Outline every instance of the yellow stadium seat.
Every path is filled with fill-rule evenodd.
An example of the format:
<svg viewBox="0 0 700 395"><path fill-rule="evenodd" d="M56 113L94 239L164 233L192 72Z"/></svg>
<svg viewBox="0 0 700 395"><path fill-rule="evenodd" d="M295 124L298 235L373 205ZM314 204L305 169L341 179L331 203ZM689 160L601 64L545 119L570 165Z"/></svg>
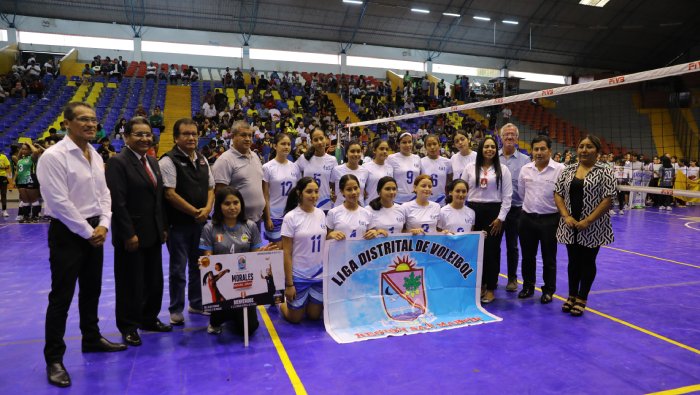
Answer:
<svg viewBox="0 0 700 395"><path fill-rule="evenodd" d="M274 90L273 89L272 94L274 99L277 100L281 100L281 97L278 91Z"/></svg>

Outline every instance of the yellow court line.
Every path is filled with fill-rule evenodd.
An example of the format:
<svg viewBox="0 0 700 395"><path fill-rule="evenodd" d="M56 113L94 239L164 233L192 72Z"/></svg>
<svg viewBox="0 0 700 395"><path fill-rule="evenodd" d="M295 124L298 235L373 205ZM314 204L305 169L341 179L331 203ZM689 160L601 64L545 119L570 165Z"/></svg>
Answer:
<svg viewBox="0 0 700 395"><path fill-rule="evenodd" d="M294 388L296 394L302 394L306 395L307 393L289 358L285 349L267 312L263 306L258 306L258 309L261 314L265 325L269 333L279 357Z"/></svg>
<svg viewBox="0 0 700 395"><path fill-rule="evenodd" d="M673 260L640 253L619 248L607 246L601 246L604 248L613 250L623 252L640 256L668 262L700 269L700 266L682 262Z"/></svg>
<svg viewBox="0 0 700 395"><path fill-rule="evenodd" d="M648 330L628 322L587 307L586 310L592 313L608 319L651 336L666 342L700 355L700 350L676 341L664 336ZM567 299L555 294L553 298L563 301ZM535 287L536 291L542 292L541 288ZM499 273L499 276L507 278L507 276ZM522 284L522 281L518 280L518 283Z"/></svg>
<svg viewBox="0 0 700 395"><path fill-rule="evenodd" d="M646 395L676 395L687 394L693 392L700 391L700 384L695 384L697 385L694 385L667 390L661 391L659 392L649 393Z"/></svg>

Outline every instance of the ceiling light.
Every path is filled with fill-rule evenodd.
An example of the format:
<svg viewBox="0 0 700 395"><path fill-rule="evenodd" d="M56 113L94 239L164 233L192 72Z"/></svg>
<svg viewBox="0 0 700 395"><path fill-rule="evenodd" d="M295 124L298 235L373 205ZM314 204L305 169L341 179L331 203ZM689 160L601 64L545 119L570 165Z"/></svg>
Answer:
<svg viewBox="0 0 700 395"><path fill-rule="evenodd" d="M429 14L430 12L429 10L425 9L415 8L411 8L411 11L414 12L418 13Z"/></svg>
<svg viewBox="0 0 700 395"><path fill-rule="evenodd" d="M611 0L580 0L578 4L589 6L599 7L603 7Z"/></svg>
<svg viewBox="0 0 700 395"><path fill-rule="evenodd" d="M362 5L363 3L363 1L359 0L343 0L343 3L356 4Z"/></svg>
<svg viewBox="0 0 700 395"><path fill-rule="evenodd" d="M483 21L490 21L490 18L487 17L475 16L474 15L473 19Z"/></svg>
<svg viewBox="0 0 700 395"><path fill-rule="evenodd" d="M454 13L443 12L442 15L446 16L455 17L459 17L462 15Z"/></svg>
<svg viewBox="0 0 700 395"><path fill-rule="evenodd" d="M503 20L502 22L506 24L518 25L519 23L518 21L510 20Z"/></svg>

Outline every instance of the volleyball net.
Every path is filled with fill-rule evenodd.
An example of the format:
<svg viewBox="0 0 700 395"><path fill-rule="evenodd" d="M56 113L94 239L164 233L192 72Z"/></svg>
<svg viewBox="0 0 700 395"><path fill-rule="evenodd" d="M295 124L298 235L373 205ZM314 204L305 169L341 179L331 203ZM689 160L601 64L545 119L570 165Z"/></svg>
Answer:
<svg viewBox="0 0 700 395"><path fill-rule="evenodd" d="M347 124L348 129L367 128L371 133L391 140L392 131L415 133L427 124L429 132L441 136L446 152L452 151L450 134L456 129L466 130L475 137L479 135L478 130L483 128L485 134L491 134L507 122L513 122L520 130L519 149L529 153L531 140L539 134L546 134L553 140L552 155L561 161L575 161L576 146L581 139L589 134L599 137L602 143L602 154L612 154L615 162L624 164L634 159L625 156L632 153L643 166L636 164L629 176L629 188L648 187L658 175L655 171L654 158L665 155L673 158L677 175L673 188L664 189L663 194L671 194L683 200L700 202L697 168L689 167L693 160L696 167L700 154L700 62L696 61L637 73L609 77L582 83L526 92L520 89L518 94L502 97L503 84L511 84L513 79L493 79L491 83L483 84L471 94L471 100L448 107L429 109L429 100L416 104L416 112ZM657 187L639 193L663 193ZM397 102L389 103L380 99L380 104L397 107ZM472 145L477 145L473 137Z"/></svg>

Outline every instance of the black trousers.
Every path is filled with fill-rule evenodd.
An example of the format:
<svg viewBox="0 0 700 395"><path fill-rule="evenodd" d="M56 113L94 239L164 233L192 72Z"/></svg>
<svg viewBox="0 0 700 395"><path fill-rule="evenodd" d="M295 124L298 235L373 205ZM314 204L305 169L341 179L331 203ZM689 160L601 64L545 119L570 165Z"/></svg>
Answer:
<svg viewBox="0 0 700 395"><path fill-rule="evenodd" d="M600 247L591 248L582 246L577 244L566 244L569 262L568 267L569 296L574 296L582 299L587 300L591 288L597 272L596 263L596 258L599 251Z"/></svg>
<svg viewBox="0 0 700 395"><path fill-rule="evenodd" d="M123 245L114 245L114 267L116 302L116 326L122 334L131 332L143 326L148 326L154 324L161 309L164 284L162 262L162 245L157 243L151 246L140 248L132 252L126 251Z"/></svg>
<svg viewBox="0 0 700 395"><path fill-rule="evenodd" d="M558 213L541 215L528 213L523 211L520 216L519 227L519 237L522 250L522 272L524 287L534 287L536 282L536 257L539 244L541 247L541 252L543 263L543 275L544 285L542 288L543 293L555 294L556 288L556 262L557 246L556 233L560 217Z"/></svg>
<svg viewBox="0 0 700 395"><path fill-rule="evenodd" d="M74 294L76 283L79 282L79 303L80 327L83 337L83 341L91 341L99 339L101 335L98 325L98 306L101 289L103 262L103 247L92 247L87 240L72 232L62 223L57 220L52 220L49 227L48 236L48 241L50 253L51 287L46 315L44 356L47 363L62 362L66 347L63 339L65 332L68 313ZM95 218L88 221L94 228L98 225L99 219Z"/></svg>
<svg viewBox="0 0 700 395"><path fill-rule="evenodd" d="M519 259L518 239L519 231L519 221L522 209L520 206L511 206L503 226L506 240L507 256L507 273L509 282L517 280L517 271Z"/></svg>
<svg viewBox="0 0 700 395"><path fill-rule="evenodd" d="M240 309L221 311L215 311L211 313L210 320L210 324L213 326L220 326L230 320L230 326L233 332L240 335L244 335L244 309L240 308ZM259 326L259 323L255 306L247 307L248 327L249 334L253 334Z"/></svg>
<svg viewBox="0 0 700 395"><path fill-rule="evenodd" d="M475 220L474 231L486 231L487 233L484 245L483 267L482 278L482 286L485 286L487 290L496 290L500 270L501 242L503 235L503 230L494 236L489 234L490 229L489 225L497 218L501 207L501 203L481 203L469 202L467 205L475 211Z"/></svg>

